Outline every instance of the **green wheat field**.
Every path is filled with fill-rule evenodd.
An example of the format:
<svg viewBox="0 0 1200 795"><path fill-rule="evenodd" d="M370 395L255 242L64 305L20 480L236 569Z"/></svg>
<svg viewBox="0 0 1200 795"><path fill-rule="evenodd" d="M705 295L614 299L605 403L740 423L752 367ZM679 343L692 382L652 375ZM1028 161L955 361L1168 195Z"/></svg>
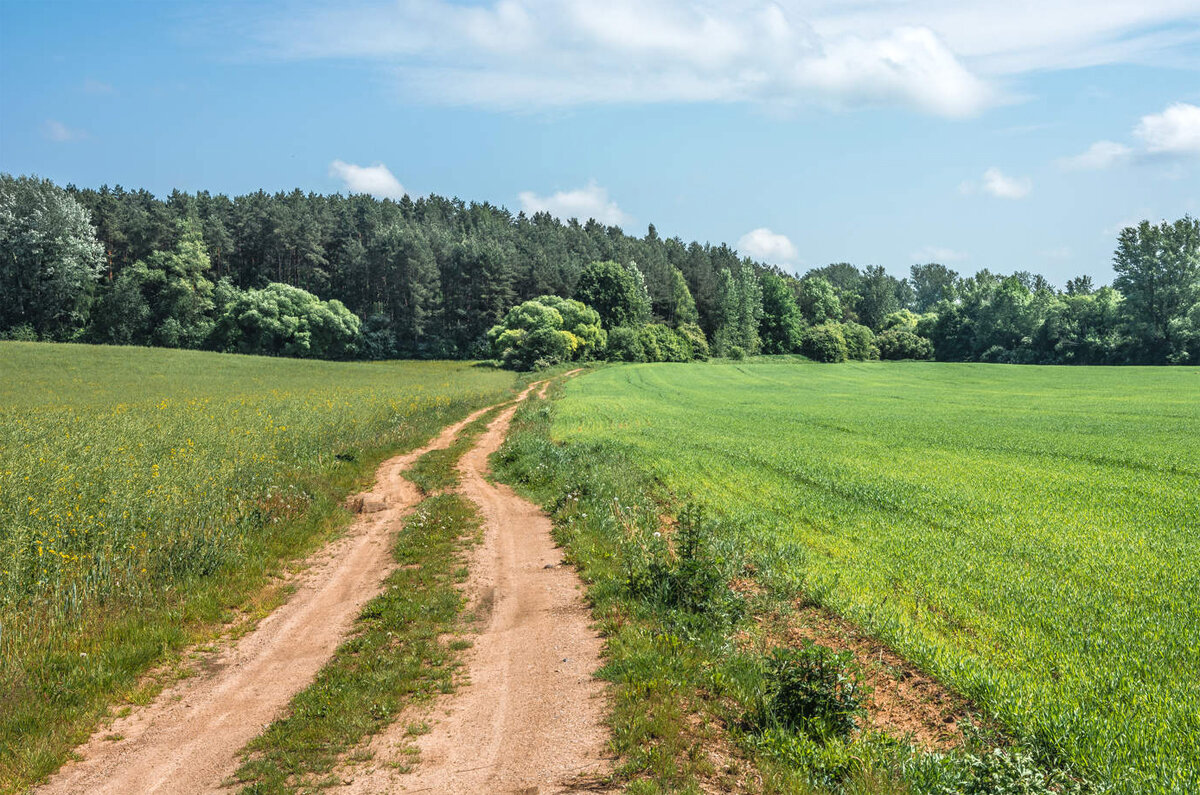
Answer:
<svg viewBox="0 0 1200 795"><path fill-rule="evenodd" d="M890 642L897 650L957 688L1016 735L1039 743L1126 792L1200 792L1200 370L1193 368L1075 368L923 363L872 363L823 366L768 359L749 363L613 366L569 383L551 431L557 442L619 444L659 478L674 498L697 500L724 519L765 581L795 588Z"/></svg>

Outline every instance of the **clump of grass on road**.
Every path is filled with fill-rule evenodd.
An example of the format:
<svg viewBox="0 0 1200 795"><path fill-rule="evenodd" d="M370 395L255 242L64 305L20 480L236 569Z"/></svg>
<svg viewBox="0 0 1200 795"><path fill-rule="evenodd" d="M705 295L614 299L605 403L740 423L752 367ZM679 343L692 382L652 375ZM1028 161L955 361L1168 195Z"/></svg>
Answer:
<svg viewBox="0 0 1200 795"><path fill-rule="evenodd" d="M460 481L457 465L464 453L471 447L478 435L482 432L495 416L498 408L486 413L464 428L449 447L438 450L433 450L420 457L404 476L413 483L427 496L457 487Z"/></svg>
<svg viewBox="0 0 1200 795"><path fill-rule="evenodd" d="M457 629L464 596L456 585L462 578L463 546L477 536L480 521L472 504L457 494L444 494L425 499L407 519L394 548L398 567L387 580L382 594L370 602L359 617L354 634L338 650L313 683L293 698L287 716L277 721L247 746L247 760L235 774L247 793L283 793L321 785L334 770L342 754L392 723L405 707L452 689L463 643L443 642L445 636ZM416 723L409 733L421 733Z"/></svg>

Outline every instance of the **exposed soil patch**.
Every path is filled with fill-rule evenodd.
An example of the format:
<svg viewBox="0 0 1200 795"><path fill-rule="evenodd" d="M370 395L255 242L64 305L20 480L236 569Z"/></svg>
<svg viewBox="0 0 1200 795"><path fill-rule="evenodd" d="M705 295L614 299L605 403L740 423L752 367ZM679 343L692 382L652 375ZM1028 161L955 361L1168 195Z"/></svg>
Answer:
<svg viewBox="0 0 1200 795"><path fill-rule="evenodd" d="M872 691L866 706L869 726L896 736L907 736L917 745L930 751L947 750L962 743L959 724L971 714L969 702L906 661L881 642L864 635L849 623L818 608L808 606L799 608L798 615L794 616L786 633L788 642L795 644L808 640L841 651L850 651L862 669L862 680Z"/></svg>
<svg viewBox="0 0 1200 795"><path fill-rule="evenodd" d="M174 795L215 791L237 766L239 750L277 716L294 694L307 685L349 632L361 608L376 595L393 565L392 540L404 514L421 499L417 489L400 475L424 453L449 446L462 428L490 409L483 409L446 428L426 447L392 458L380 466L372 491L349 502L363 511L343 536L307 560L290 599L234 643L214 653L196 676L178 681L145 708L136 708L96 732L76 753L80 760L66 764L38 793L170 793Z"/></svg>

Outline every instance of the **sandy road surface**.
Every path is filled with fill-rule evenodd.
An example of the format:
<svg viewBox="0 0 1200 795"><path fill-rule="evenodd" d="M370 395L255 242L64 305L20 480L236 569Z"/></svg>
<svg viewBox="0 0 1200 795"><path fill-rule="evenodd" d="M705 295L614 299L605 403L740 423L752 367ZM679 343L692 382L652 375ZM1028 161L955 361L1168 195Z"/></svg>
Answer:
<svg viewBox="0 0 1200 795"><path fill-rule="evenodd" d="M400 773L385 764L366 771L354 771L342 793L520 793L524 795L603 790L598 781L609 768L602 687L593 676L600 664L601 640L590 625L590 616L581 596L581 582L572 568L561 565L562 553L552 540L550 519L505 486L487 482L488 456L502 444L516 406L503 410L460 463L463 493L478 505L485 522L484 541L476 548L470 568L469 593L482 618L468 664L469 683L431 708L426 715L407 717L427 720L433 729L415 741L422 752L412 773ZM400 721L372 743L376 762L407 761L396 749L408 741L403 735L407 721Z"/></svg>
<svg viewBox="0 0 1200 795"><path fill-rule="evenodd" d="M391 542L405 512L421 500L417 489L400 475L425 452L450 446L459 430L489 409L484 409L446 428L428 446L388 460L379 468L371 495L385 499L384 510L361 514L345 535L312 557L291 598L259 623L255 630L219 653L205 672L168 688L151 704L101 730L77 751L83 760L65 765L38 793L188 794L214 791L237 767L239 750L277 716L295 693L307 685L343 640L365 603L376 596L393 563ZM104 740L104 736L123 735L119 741Z"/></svg>

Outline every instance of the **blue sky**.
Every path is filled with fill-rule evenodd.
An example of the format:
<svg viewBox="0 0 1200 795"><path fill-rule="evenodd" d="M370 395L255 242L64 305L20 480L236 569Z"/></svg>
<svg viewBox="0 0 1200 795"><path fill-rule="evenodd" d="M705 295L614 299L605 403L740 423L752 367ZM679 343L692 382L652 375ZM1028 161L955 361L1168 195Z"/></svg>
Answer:
<svg viewBox="0 0 1200 795"><path fill-rule="evenodd" d="M651 221L663 235L736 244L743 252L799 271L837 261L882 265L901 275L915 262L937 260L960 270L1037 270L1059 284L1082 272L1108 282L1115 233L1125 223L1200 214L1200 1L1016 0L982 3L924 0L687 3L680 0L506 0L478 3L425 2L138 3L0 0L0 170L68 183L240 193L263 188L449 195L614 222L639 235Z"/></svg>

